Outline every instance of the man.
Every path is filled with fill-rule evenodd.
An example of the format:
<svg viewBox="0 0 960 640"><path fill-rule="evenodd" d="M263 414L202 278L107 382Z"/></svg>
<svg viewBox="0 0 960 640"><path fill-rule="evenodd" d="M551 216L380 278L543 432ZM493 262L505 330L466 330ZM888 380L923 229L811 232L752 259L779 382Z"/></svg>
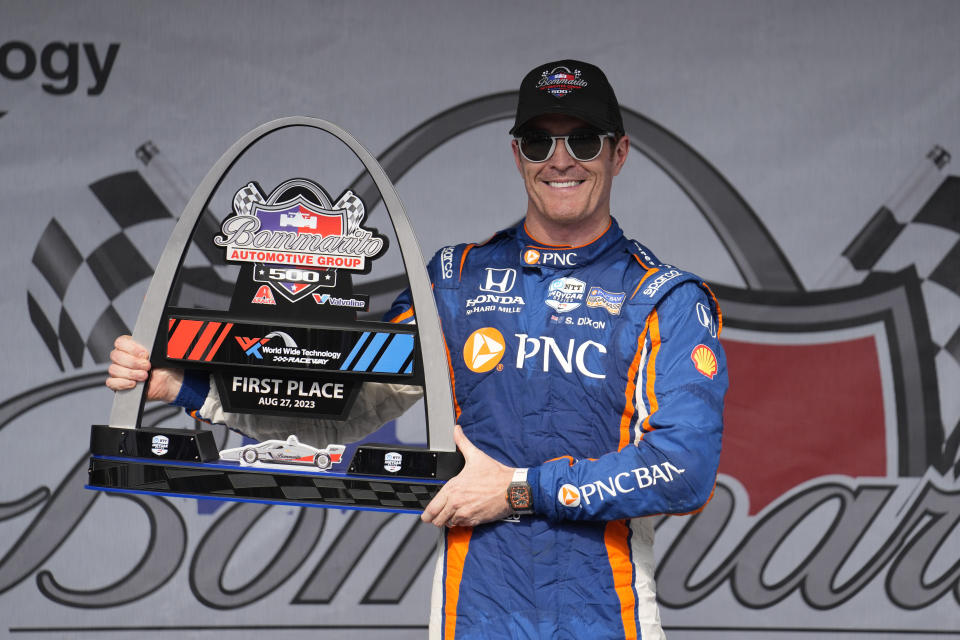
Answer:
<svg viewBox="0 0 960 640"><path fill-rule="evenodd" d="M653 528L648 515L687 513L702 508L713 491L720 449L727 365L718 338L721 316L710 290L696 276L659 262L647 248L625 238L610 213L610 190L630 150L616 97L600 68L566 59L537 67L522 80L514 128L513 155L529 196L524 222L479 244L443 248L428 265L449 352L458 424L454 437L467 462L461 473L447 483L423 512L423 520L445 528L435 573L430 637L462 638L663 638L654 591ZM208 384L166 370L152 377L148 396L199 408L201 417L236 424L236 419L224 413ZM147 377L146 353L125 337L118 340L107 385L117 390ZM366 404L386 412L410 403L402 388L375 388L379 397ZM409 294L402 294L386 317L393 322L413 322Z"/></svg>

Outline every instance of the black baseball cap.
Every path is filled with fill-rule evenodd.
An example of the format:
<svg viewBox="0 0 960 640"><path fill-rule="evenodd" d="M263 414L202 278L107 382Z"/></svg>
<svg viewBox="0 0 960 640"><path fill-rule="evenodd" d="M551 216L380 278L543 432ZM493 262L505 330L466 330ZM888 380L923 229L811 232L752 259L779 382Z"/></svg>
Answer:
<svg viewBox="0 0 960 640"><path fill-rule="evenodd" d="M524 78L520 86L515 123L509 134L517 135L529 121L541 115L557 113L577 117L602 130L623 134L624 129L618 101L603 71L591 64L573 59L567 59L540 65L529 72Z"/></svg>

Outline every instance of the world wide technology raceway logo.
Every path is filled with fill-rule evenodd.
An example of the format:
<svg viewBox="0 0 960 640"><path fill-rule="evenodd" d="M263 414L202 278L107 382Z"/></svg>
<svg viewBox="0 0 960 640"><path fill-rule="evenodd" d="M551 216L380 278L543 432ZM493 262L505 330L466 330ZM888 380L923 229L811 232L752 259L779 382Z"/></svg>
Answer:
<svg viewBox="0 0 960 640"><path fill-rule="evenodd" d="M913 211L880 209L843 255L855 277L807 292L758 218L727 182L688 145L640 114L625 109L625 126L636 148L659 157L662 169L696 195L702 212L724 236L747 287L714 287L724 312L723 339L734 384L728 396L721 474L711 503L701 513L683 518L657 517L658 591L668 629L822 633L899 629L941 630L960 600L960 546L956 542L960 505L957 428L945 428L937 390L938 358L960 358L960 327L934 337L924 294L931 285L951 290L955 257L949 252L927 274L908 263L891 272L875 268L889 247L889 231L904 232L911 225L927 225L960 237L960 225L947 209L958 188L957 176L943 176L944 156L929 160L926 175L936 182ZM251 525L268 509L261 505L237 505L215 511L194 547L177 506L162 498L131 499L151 518L151 540L141 562L110 588L66 590L44 566L80 522L98 494L82 491L85 453L77 451L80 461L53 491L45 487L2 506L0 520L36 512L33 522L0 561L0 596L36 574L38 591L56 606L109 608L142 600L146 608L166 582L179 575L197 602L214 610L238 610L260 601L286 582L331 525L325 510L301 509L270 570L249 578L240 589L228 589L218 580ZM86 256L78 250L65 226L53 218L40 238L32 261L61 304L47 308L28 290L27 315L62 372L106 362L113 337L129 330L111 301L150 275L151 267L128 230L154 220L173 220L180 207L157 194L172 192L149 166L163 159L154 147L146 146L138 153L144 166L91 183L90 189L117 223L116 232ZM394 515L365 512L348 515L299 584L290 605L344 606L338 595L382 528L402 523ZM367 605L399 605L430 562L436 532L411 520L391 539L384 563L371 573L360 596L345 605L355 612ZM403 138L379 159L394 182L445 139L446 133L513 116L515 93L483 97L440 114ZM102 372L69 376L0 404L0 429L47 403L102 384ZM209 264L191 268L185 277L203 296L229 298L229 288L215 268L224 264L222 252L204 255ZM66 301L76 283L93 281L101 289L107 304L84 323ZM496 368L503 354L504 337L476 335L469 363L478 369ZM379 197L369 177L359 176L348 188L372 209ZM214 235L221 225L211 212L202 221ZM491 280L491 288L507 287L503 278ZM564 501L583 499L568 488ZM132 199L142 204L134 209L120 205ZM156 420L173 414L160 408ZM619 311L619 299L605 302Z"/></svg>

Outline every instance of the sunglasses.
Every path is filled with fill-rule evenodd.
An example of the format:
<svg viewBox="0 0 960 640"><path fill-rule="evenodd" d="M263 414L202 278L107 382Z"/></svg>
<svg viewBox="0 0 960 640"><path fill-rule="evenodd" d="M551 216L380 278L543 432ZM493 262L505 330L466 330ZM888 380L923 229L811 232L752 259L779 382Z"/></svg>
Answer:
<svg viewBox="0 0 960 640"><path fill-rule="evenodd" d="M598 157L603 147L604 138L615 138L615 134L611 132L576 132L566 135L553 136L543 132L530 132L516 138L521 155L529 162L538 163L548 160L555 151L557 140L563 140L569 155L579 162L585 162L590 161Z"/></svg>

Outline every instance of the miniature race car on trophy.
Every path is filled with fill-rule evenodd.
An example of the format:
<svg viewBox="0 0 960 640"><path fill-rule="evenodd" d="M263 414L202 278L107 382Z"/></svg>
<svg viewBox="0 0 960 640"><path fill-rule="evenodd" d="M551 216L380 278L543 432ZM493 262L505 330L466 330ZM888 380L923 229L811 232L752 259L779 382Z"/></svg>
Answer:
<svg viewBox="0 0 960 640"><path fill-rule="evenodd" d="M260 462L276 464L309 465L314 465L321 470L328 470L332 465L340 462L346 446L335 444L330 444L323 450L300 442L295 435L291 435L285 440L268 440L255 444L241 446L220 451L220 460L239 461L242 466L253 465Z"/></svg>

